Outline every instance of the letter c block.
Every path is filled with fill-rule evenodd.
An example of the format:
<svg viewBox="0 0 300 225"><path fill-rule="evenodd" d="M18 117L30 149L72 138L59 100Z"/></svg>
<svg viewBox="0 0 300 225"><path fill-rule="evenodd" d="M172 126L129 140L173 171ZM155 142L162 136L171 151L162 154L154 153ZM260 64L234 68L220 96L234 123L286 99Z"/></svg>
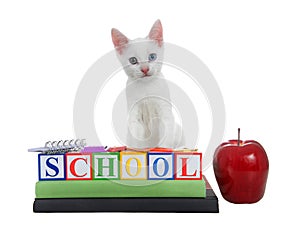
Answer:
<svg viewBox="0 0 300 225"><path fill-rule="evenodd" d="M92 178L92 158L91 154L85 153L87 154L75 153L68 153L64 156L66 156L66 179L69 180L91 180Z"/></svg>

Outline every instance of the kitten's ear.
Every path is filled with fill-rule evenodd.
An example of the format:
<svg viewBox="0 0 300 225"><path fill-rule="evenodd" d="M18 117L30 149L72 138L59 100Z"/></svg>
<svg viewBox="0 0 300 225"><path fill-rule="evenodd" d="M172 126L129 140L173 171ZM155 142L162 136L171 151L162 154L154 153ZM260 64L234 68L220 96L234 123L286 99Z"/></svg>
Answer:
<svg viewBox="0 0 300 225"><path fill-rule="evenodd" d="M151 39L157 41L158 45L161 46L162 46L163 38L163 30L162 25L159 19L154 23L154 24L151 29L148 36Z"/></svg>
<svg viewBox="0 0 300 225"><path fill-rule="evenodd" d="M126 44L128 43L129 39L123 34L118 30L114 28L112 28L111 33L112 39L114 46L120 55L121 53L122 55L122 51Z"/></svg>

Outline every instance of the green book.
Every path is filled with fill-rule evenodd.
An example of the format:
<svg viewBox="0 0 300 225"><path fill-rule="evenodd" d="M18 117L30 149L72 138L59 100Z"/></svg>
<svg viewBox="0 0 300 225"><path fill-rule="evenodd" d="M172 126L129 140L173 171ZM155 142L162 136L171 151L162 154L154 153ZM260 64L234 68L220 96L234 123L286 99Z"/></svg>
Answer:
<svg viewBox="0 0 300 225"><path fill-rule="evenodd" d="M204 179L200 180L164 180L160 181L150 180L120 180L116 181L110 180L94 180L86 181L88 180L48 181L40 181L36 183L36 198L113 198L113 197L117 198L128 197L132 198L151 197L185 197L193 197L206 198L206 188Z"/></svg>

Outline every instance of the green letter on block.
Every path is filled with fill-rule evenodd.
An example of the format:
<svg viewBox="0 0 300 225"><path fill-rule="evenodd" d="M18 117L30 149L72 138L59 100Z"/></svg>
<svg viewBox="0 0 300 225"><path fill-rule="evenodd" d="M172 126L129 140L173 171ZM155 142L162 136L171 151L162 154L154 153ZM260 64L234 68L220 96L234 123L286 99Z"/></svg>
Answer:
<svg viewBox="0 0 300 225"><path fill-rule="evenodd" d="M93 153L93 179L97 180L98 179L119 179L119 153Z"/></svg>
<svg viewBox="0 0 300 225"><path fill-rule="evenodd" d="M103 170L104 168L108 168L109 169L109 173L108 176L115 176L114 173L114 162L115 158L106 158L108 161L108 165L104 166L103 163L104 158L98 158L98 176L103 176Z"/></svg>

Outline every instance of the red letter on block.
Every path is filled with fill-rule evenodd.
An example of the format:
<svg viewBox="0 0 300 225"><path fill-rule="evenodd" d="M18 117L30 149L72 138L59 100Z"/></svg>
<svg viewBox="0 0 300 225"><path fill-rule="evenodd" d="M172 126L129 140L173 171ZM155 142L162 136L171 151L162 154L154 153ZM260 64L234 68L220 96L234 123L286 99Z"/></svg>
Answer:
<svg viewBox="0 0 300 225"><path fill-rule="evenodd" d="M186 152L183 152L179 153L175 153L175 180L201 180L202 178L202 153L194 152L190 152L184 153Z"/></svg>
<svg viewBox="0 0 300 225"><path fill-rule="evenodd" d="M197 170L194 170L196 171L192 174L188 175L187 172L187 164L188 158L181 158L182 162L182 169L181 173L182 172L180 176L196 176Z"/></svg>
<svg viewBox="0 0 300 225"><path fill-rule="evenodd" d="M67 180L91 180L92 178L92 173L91 162L92 162L91 158L91 154L70 153L69 153L67 154L66 155L66 176Z"/></svg>
<svg viewBox="0 0 300 225"><path fill-rule="evenodd" d="M77 158L73 160L70 165L70 171L72 174L73 175L77 177L83 177L87 175L87 172L83 173L85 174L79 175L77 174L75 169L75 165L78 160L83 160L87 165L87 159L83 158Z"/></svg>

